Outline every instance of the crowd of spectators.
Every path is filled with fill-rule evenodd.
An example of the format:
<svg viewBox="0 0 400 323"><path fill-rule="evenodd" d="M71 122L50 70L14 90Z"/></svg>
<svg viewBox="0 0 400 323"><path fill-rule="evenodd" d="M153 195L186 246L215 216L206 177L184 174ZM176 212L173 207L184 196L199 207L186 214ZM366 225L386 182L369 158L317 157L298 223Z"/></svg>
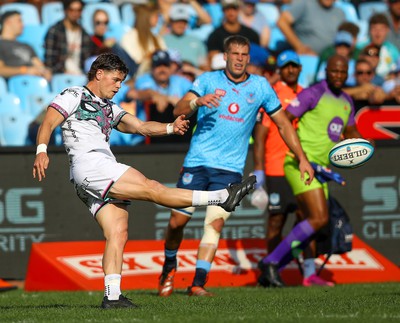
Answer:
<svg viewBox="0 0 400 323"><path fill-rule="evenodd" d="M249 72L265 76L272 85L279 80L275 58L282 50L293 49L303 58L311 58L315 63L315 68L307 68L304 60L302 73L310 73L310 77L304 79L302 86L306 87L319 80L324 79L327 59L334 54L345 56L349 63L349 74L345 90L356 102L358 109L364 105L379 105L387 101L398 103L400 98L400 0L385 0L387 11L371 9L368 19L362 19L360 10L356 18L346 11L346 5L359 10L363 4L376 1L310 0L134 0L87 1L83 0L37 0L21 1L3 0L0 9L0 97L10 96L18 106L18 97L24 95L21 89L14 94L8 85L14 77L34 76L48 83L42 90L52 94L52 78L61 73L72 77L69 86L82 84L73 84L76 75L85 75L94 59L102 53L111 51L118 54L128 65L130 73L123 87L115 97L115 101L125 109L143 119L158 118L164 122L171 115L174 104L183 96L197 76L206 71L224 67L223 53L223 40L228 36L235 34L246 36L252 44ZM35 108L35 114L21 102L35 101L35 96L42 95L36 91L19 103L21 110L11 111L11 107L1 106L10 101L0 98L0 145L8 145L6 136L2 131L1 115L15 113L14 118L18 118L18 113L31 114L31 122L41 114ZM45 29L40 46L44 53L35 52L37 39L22 37L35 27L32 23L25 23L25 13L22 6L34 6L40 18L39 24ZM42 14L44 8L51 4L58 4L61 14L60 19L49 25L45 24ZM119 135L111 138L111 145L134 145L146 142L144 138L129 138ZM110 8L116 9L119 18L115 24L114 12ZM42 104L44 110L49 102L43 100ZM90 13L90 27L86 22ZM31 139L23 144L34 144Z"/></svg>

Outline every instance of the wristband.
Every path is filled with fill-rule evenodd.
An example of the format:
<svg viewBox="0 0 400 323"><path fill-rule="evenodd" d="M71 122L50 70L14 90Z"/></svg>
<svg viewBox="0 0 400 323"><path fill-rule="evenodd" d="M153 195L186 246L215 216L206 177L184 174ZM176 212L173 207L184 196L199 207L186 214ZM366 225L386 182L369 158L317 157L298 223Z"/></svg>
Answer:
<svg viewBox="0 0 400 323"><path fill-rule="evenodd" d="M174 128L173 124L169 123L166 127L167 135L170 135L174 133Z"/></svg>
<svg viewBox="0 0 400 323"><path fill-rule="evenodd" d="M193 99L192 99L189 104L190 105L190 109L193 111L196 111L198 108L196 101L197 101L197 98Z"/></svg>
<svg viewBox="0 0 400 323"><path fill-rule="evenodd" d="M40 144L37 146L36 155L43 152L46 153L47 153L47 145L45 144Z"/></svg>

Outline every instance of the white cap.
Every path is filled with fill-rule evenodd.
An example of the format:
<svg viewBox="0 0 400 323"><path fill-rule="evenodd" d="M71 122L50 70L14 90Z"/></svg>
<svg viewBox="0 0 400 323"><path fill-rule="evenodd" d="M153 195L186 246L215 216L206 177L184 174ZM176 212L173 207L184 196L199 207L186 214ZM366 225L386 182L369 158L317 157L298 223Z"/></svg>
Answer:
<svg viewBox="0 0 400 323"><path fill-rule="evenodd" d="M173 4L170 10L170 20L175 21L181 21L181 20L185 21L189 21L190 17L190 14L188 10L187 5L177 3L179 4Z"/></svg>
<svg viewBox="0 0 400 323"><path fill-rule="evenodd" d="M212 58L211 65L211 69L214 70L224 69L226 66L226 62L224 59L224 54L222 53L217 53L219 54L215 54Z"/></svg>

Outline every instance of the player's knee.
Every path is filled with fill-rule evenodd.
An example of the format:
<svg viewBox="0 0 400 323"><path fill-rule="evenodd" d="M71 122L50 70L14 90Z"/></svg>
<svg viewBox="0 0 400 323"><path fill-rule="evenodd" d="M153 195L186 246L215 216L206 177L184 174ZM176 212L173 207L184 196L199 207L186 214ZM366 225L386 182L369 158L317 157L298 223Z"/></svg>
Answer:
<svg viewBox="0 0 400 323"><path fill-rule="evenodd" d="M218 244L219 238L222 231L223 226L227 218L229 217L230 213L225 211L221 207L217 206L208 206L207 208L206 215L204 223L204 232L203 237L201 241L201 244L215 245L216 247Z"/></svg>
<svg viewBox="0 0 400 323"><path fill-rule="evenodd" d="M214 230L220 233L222 232L222 228L223 228L225 222L224 219L220 218L219 219L215 219L210 225L214 228Z"/></svg>
<svg viewBox="0 0 400 323"><path fill-rule="evenodd" d="M190 220L196 208L192 207L187 207L189 208L180 209L176 209L172 210L170 219L169 224L169 228L172 230L183 230L183 229Z"/></svg>

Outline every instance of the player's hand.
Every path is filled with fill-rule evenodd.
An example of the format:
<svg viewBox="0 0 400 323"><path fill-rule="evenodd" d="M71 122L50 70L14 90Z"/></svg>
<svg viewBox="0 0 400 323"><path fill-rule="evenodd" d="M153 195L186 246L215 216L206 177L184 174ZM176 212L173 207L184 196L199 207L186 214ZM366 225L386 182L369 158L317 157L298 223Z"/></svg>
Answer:
<svg viewBox="0 0 400 323"><path fill-rule="evenodd" d="M196 101L196 105L199 106L206 106L209 108L217 108L220 104L221 99L220 95L212 94L206 94L205 96L201 97L199 97Z"/></svg>
<svg viewBox="0 0 400 323"><path fill-rule="evenodd" d="M49 163L49 159L47 153L43 152L38 154L37 154L34 162L33 169L33 178L35 178L37 177L39 181L41 181L46 177L45 175L45 171L47 170Z"/></svg>
<svg viewBox="0 0 400 323"><path fill-rule="evenodd" d="M186 117L185 115L181 115L177 117L174 122L173 125L174 134L181 135L183 135L188 131L189 127L190 121L185 119Z"/></svg>
<svg viewBox="0 0 400 323"><path fill-rule="evenodd" d="M251 173L256 176L256 180L255 189L257 189L264 186L265 180L265 174L263 170L255 170Z"/></svg>
<svg viewBox="0 0 400 323"><path fill-rule="evenodd" d="M300 160L299 164L299 168L301 175L301 179L306 185L310 185L312 181L314 178L314 170L311 165L307 159L302 159L304 160ZM307 173L308 177L306 179L305 176Z"/></svg>

